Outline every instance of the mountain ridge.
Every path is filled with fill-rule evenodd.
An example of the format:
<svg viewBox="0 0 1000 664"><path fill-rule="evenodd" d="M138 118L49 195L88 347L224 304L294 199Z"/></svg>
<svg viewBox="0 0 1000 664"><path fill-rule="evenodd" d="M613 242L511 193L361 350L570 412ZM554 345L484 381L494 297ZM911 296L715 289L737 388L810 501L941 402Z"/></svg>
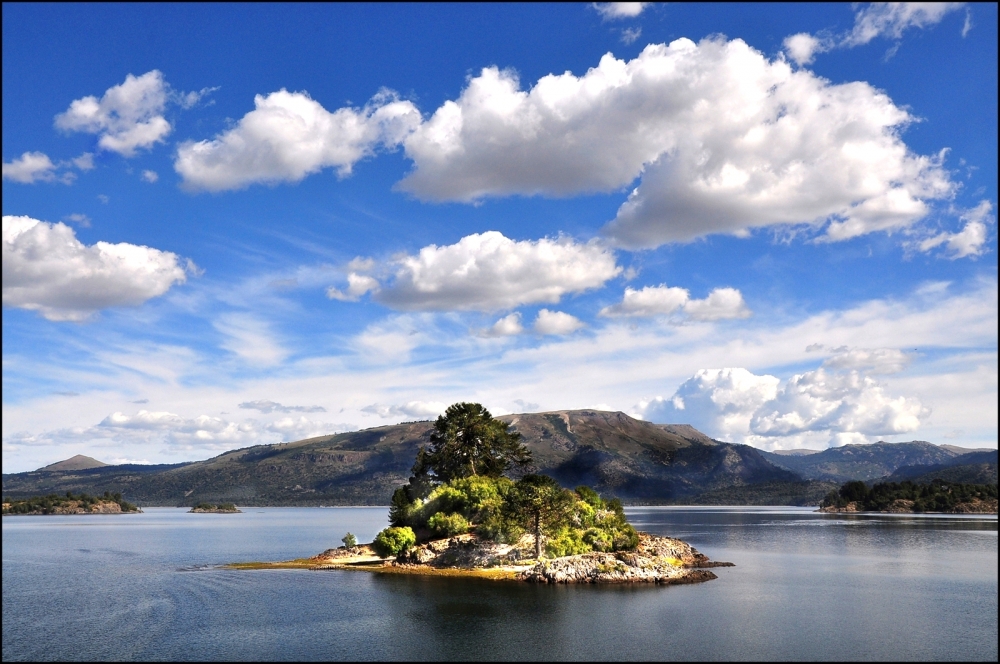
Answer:
<svg viewBox="0 0 1000 664"><path fill-rule="evenodd" d="M713 439L687 424L654 424L617 412L582 409L504 415L498 418L520 433L534 460L512 475L537 472L551 475L565 486L590 485L606 496L636 504L817 504L825 493L847 479L873 480L886 477L900 468L933 469L963 455L925 441L847 446L805 455L782 455ZM418 449L429 444L434 422L418 421L232 450L202 461L151 466L132 464L69 468L65 464L83 455L26 473L3 475L3 495L21 496L70 491L91 493L118 492L145 505L192 505L198 502L232 502L244 505L386 505L394 489L407 481Z"/></svg>

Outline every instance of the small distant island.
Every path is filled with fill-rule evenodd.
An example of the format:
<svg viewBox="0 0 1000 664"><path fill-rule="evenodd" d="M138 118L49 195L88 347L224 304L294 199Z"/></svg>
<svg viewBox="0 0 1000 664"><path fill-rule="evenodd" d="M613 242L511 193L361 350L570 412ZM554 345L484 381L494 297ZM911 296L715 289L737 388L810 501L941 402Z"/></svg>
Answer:
<svg viewBox="0 0 1000 664"><path fill-rule="evenodd" d="M200 502L189 510L188 513L242 513L242 511L238 509L234 503L229 502L217 504L213 504L205 502Z"/></svg>
<svg viewBox="0 0 1000 664"><path fill-rule="evenodd" d="M872 512L891 513L945 513L996 514L998 510L998 484L968 484L948 482L940 479L935 479L928 484L917 484L909 481L877 483L870 487L863 481L846 482L839 490L832 491L824 498L818 511L841 513Z"/></svg>
<svg viewBox="0 0 1000 664"><path fill-rule="evenodd" d="M76 514L109 514L138 513L142 511L135 505L124 500L121 493L106 492L101 496L92 496L85 493L77 494L67 491L65 495L51 494L20 499L4 498L2 504L2 515L53 515Z"/></svg>
<svg viewBox="0 0 1000 664"><path fill-rule="evenodd" d="M622 504L617 499L605 500L588 486L566 489L548 475L526 474L515 481L504 474L531 461L530 453L507 423L495 419L481 404L457 403L436 420L428 448L420 448L408 482L392 494L388 526L369 544L359 545L351 532L342 539L344 545L309 558L273 563L232 563L230 569L300 568L315 569L355 569L381 572L475 577L554 583L692 583L718 578L705 568L733 565L712 561L683 541L636 531L626 518Z"/></svg>

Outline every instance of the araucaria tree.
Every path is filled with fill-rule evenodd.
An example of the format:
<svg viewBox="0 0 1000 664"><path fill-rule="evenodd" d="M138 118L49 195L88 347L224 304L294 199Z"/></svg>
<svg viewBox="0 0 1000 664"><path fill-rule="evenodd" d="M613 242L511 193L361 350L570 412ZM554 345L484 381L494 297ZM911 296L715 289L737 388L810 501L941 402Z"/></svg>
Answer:
<svg viewBox="0 0 1000 664"><path fill-rule="evenodd" d="M540 559L542 554L542 535L551 531L566 521L571 515L578 498L573 493L562 488L557 481L547 475L529 474L514 484L514 499L510 504L516 514L520 516L534 536L536 559Z"/></svg>
<svg viewBox="0 0 1000 664"><path fill-rule="evenodd" d="M519 434L509 430L509 425L495 419L480 404L458 403L451 406L436 421L429 448L420 448L408 483L394 491L389 512L390 526L379 534L372 546L381 556L398 555L416 544L437 537L451 537L473 532L480 538L507 543L517 543L526 530L534 535L535 559L541 558L543 551L553 557L596 551L635 550L639 536L627 520L618 500L605 501L590 488L581 486L572 491L561 488L556 480L545 475L529 474L516 482L503 474L513 466L528 463L531 457Z"/></svg>
<svg viewBox="0 0 1000 664"><path fill-rule="evenodd" d="M430 437L431 448L423 457L423 468L413 468L416 475L420 470L433 472L439 481L446 482L454 479L472 476L501 477L513 464L523 465L531 461L530 453L520 441L520 433L509 431L509 425L495 418L480 404L463 402L451 405L435 422L434 431Z"/></svg>

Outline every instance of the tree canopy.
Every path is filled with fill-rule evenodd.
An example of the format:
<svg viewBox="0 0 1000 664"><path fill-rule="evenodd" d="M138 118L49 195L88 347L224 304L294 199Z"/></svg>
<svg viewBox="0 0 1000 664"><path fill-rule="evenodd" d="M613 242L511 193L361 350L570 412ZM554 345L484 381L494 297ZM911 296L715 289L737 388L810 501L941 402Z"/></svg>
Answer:
<svg viewBox="0 0 1000 664"><path fill-rule="evenodd" d="M585 485L573 490L563 489L556 480L545 475L529 474L515 482L502 474L516 464L530 462L530 453L520 441L520 434L509 431L509 425L496 419L480 404L458 403L449 407L435 423L430 449L420 448L408 484L400 487L393 494L389 513L390 527L380 532L373 545L381 556L396 555L420 542L472 532L484 539L515 544L526 531L533 535L536 560L544 552L553 557L596 551L634 550L638 544L638 534L628 522L620 502L614 499L606 501Z"/></svg>
<svg viewBox="0 0 1000 664"><path fill-rule="evenodd" d="M493 418L489 411L480 404L463 402L451 405L436 421L430 440L432 445L414 467L414 474L419 477L420 471L433 472L437 479L444 482L470 476L501 477L513 464L524 465L532 459L530 453L520 440L520 433L509 431L509 425Z"/></svg>

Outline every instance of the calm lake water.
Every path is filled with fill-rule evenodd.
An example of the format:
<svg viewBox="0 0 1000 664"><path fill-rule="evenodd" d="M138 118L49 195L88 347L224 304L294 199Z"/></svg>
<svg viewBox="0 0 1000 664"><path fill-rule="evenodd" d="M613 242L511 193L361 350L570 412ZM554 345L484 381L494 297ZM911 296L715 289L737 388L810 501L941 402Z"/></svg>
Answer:
<svg viewBox="0 0 1000 664"><path fill-rule="evenodd" d="M9 517L2 519L2 660L554 660L997 660L997 518L977 516L822 515L800 508L631 508L627 512L637 528L686 540L714 560L733 561L737 567L716 569L720 579L690 586L550 586L470 580L392 576L342 571L230 571L211 567L231 561L278 560L309 556L335 546L347 530L367 542L387 523L385 508L251 508L239 515L189 514L174 508L148 508L145 514L121 516Z"/></svg>

